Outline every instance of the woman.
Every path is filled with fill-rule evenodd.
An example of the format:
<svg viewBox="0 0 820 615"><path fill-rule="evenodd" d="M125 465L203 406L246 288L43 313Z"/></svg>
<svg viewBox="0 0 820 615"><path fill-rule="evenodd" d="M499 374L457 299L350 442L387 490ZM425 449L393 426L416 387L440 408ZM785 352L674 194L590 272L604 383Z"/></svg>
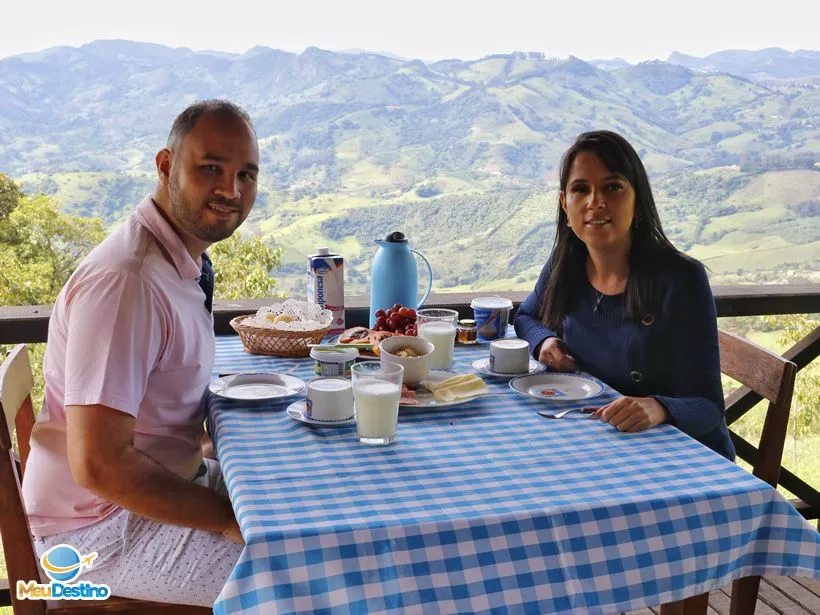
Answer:
<svg viewBox="0 0 820 615"><path fill-rule="evenodd" d="M582 134L565 154L561 166L557 228L554 248L532 292L519 308L514 324L517 336L528 341L535 357L557 371L585 370L625 395L595 412L598 417L621 431L635 432L669 422L729 459L735 458L725 419L721 382L715 304L703 265L675 249L663 232L644 166L632 146L620 136L607 130Z"/></svg>

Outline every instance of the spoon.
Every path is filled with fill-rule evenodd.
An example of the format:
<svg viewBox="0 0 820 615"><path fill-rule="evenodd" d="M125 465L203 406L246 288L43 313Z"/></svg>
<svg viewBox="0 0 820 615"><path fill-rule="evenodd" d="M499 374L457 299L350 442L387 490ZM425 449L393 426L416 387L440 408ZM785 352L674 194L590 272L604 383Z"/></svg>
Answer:
<svg viewBox="0 0 820 615"><path fill-rule="evenodd" d="M546 411L538 411L538 414L544 417L554 419L558 419L563 417L571 412L580 411L584 413L593 413L598 410L598 408L592 407L585 407L583 408L574 408L554 413Z"/></svg>

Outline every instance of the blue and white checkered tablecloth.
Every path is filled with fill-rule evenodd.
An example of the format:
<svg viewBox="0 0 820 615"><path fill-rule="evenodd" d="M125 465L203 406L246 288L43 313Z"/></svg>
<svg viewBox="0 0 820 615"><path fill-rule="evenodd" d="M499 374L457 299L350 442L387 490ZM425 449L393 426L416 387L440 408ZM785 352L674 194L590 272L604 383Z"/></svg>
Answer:
<svg viewBox="0 0 820 615"><path fill-rule="evenodd" d="M609 613L665 603L718 588L739 577L762 574L799 575L820 578L820 539L817 532L775 490L669 425L636 434L623 434L580 413L577 419L548 420L535 413L545 405L511 391L505 381L487 380L493 395L459 406L433 411L401 411L397 442L384 448L359 445L354 427L316 428L294 421L283 410L289 402L253 408L211 399L211 426L230 495L247 546L214 607L215 613ZM245 354L237 337L218 338L215 372L288 369L305 380L312 378L312 361L280 359ZM486 355L488 346L457 347L455 370L468 372L472 361Z"/></svg>

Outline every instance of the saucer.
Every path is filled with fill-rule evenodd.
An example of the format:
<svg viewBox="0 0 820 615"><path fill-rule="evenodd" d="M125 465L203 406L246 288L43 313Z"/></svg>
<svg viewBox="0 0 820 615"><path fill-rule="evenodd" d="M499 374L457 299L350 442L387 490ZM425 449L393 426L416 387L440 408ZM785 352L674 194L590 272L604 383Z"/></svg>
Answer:
<svg viewBox="0 0 820 615"><path fill-rule="evenodd" d="M581 402L599 396L605 392L604 386L598 381L589 376L581 374L555 373L545 373L516 378L510 381L509 386L514 390L524 395L542 400L561 402Z"/></svg>
<svg viewBox="0 0 820 615"><path fill-rule="evenodd" d="M355 425L355 417L351 417L347 419L333 420L319 420L307 416L306 411L306 405L304 399L291 404L286 410L287 414L293 419L310 425L319 426L331 427Z"/></svg>
<svg viewBox="0 0 820 615"><path fill-rule="evenodd" d="M209 390L214 394L227 399L246 401L256 401L283 398L295 395L302 392L305 388L305 382L298 378L284 373L252 372L248 372L224 376L216 379L210 383Z"/></svg>
<svg viewBox="0 0 820 615"><path fill-rule="evenodd" d="M513 378L521 376L532 375L540 373L546 370L546 365L531 358L529 359L528 370L520 373L503 373L492 371L489 366L490 362L488 358L473 361L472 365L473 369L482 375L495 378Z"/></svg>

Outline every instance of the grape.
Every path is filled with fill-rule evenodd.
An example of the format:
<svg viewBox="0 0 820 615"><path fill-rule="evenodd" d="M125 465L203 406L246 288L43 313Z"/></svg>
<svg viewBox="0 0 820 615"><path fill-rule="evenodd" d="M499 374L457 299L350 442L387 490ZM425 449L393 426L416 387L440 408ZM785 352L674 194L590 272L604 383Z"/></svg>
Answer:
<svg viewBox="0 0 820 615"><path fill-rule="evenodd" d="M416 335L416 311L399 303L397 303L385 309L380 309L375 312L376 320L373 330L380 331L385 331L408 335ZM408 333L408 331L413 331L413 333Z"/></svg>

